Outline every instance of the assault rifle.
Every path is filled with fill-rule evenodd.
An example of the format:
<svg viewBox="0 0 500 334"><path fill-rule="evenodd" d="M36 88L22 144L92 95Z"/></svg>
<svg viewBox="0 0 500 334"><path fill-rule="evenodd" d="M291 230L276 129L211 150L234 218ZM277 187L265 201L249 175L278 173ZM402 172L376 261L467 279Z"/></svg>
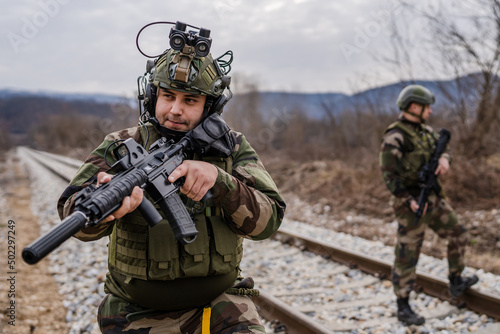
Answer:
<svg viewBox="0 0 500 334"><path fill-rule="evenodd" d="M202 153L208 149L213 148L228 155L231 153L225 144L224 139L230 129L224 121L216 114L212 114L199 125L184 136L178 143L168 142L163 138L153 144L149 152L132 138L126 140L112 151L118 160L111 168L111 172L116 172L111 181L98 187L91 185L78 192L75 196L75 211L43 236L39 238L23 249L22 254L24 261L31 265L36 263L84 227L96 225L120 207L123 199L130 194L135 186L143 188L159 206L169 223L174 233L176 240L184 244L194 241L198 233L192 219L176 191L183 185L183 178L173 183L168 181L168 177L185 159L188 152L194 151ZM163 218L152 203L145 196L138 209L151 227L159 223Z"/></svg>
<svg viewBox="0 0 500 334"><path fill-rule="evenodd" d="M415 214L415 224L417 224L422 215L429 196L432 190L438 195L441 193L441 187L437 181L437 176L435 172L438 166L441 154L445 151L446 147L450 140L451 134L447 129L442 129L439 133L439 138L434 152L429 162L423 166L418 175L419 183L421 190L418 201L418 208Z"/></svg>

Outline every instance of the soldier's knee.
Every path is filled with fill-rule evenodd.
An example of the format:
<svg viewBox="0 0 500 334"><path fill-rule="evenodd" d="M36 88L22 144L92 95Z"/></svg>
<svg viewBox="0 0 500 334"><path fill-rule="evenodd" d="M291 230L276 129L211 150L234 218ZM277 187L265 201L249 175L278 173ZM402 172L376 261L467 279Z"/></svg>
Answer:
<svg viewBox="0 0 500 334"><path fill-rule="evenodd" d="M259 314L251 298L247 296L231 295L225 293L215 299L211 304L212 309L211 324L211 332L215 333L224 332L230 329L236 329L239 331L247 331L251 333L264 333L265 330L261 323Z"/></svg>

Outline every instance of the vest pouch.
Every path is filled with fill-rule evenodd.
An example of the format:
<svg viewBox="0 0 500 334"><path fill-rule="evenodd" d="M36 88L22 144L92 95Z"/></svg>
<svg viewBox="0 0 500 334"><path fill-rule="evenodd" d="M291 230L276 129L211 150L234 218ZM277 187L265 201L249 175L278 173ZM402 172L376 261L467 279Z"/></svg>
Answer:
<svg viewBox="0 0 500 334"><path fill-rule="evenodd" d="M196 216L194 220L198 233L196 239L192 242L180 247L181 251L180 256L180 271L181 277L199 277L208 275L210 262L209 255L209 239L206 221L204 215L201 214Z"/></svg>
<svg viewBox="0 0 500 334"><path fill-rule="evenodd" d="M401 164L401 169L398 173L405 179L405 183L409 186L418 186L419 179L418 177L419 171L425 163L425 158L426 152L421 150L417 150L404 155Z"/></svg>
<svg viewBox="0 0 500 334"><path fill-rule="evenodd" d="M146 279L146 271L147 261L146 257L147 241L146 233L147 229L147 225L138 212L132 212L117 221L113 227L113 231L110 237L109 264L109 268L128 276L142 279Z"/></svg>
<svg viewBox="0 0 500 334"><path fill-rule="evenodd" d="M206 219L210 221L213 230L215 247L215 251L211 256L212 262L211 260L210 273L213 274L226 274L233 271L239 263L243 251L242 242L242 238L235 234L227 225L224 221L223 216L212 216Z"/></svg>
<svg viewBox="0 0 500 334"><path fill-rule="evenodd" d="M406 144L405 152L401 160L401 165L396 172L405 180L406 187L418 187L419 180L418 175L423 166L429 161L435 145L436 140L428 130L424 130L420 132L411 129L401 122L398 121L390 125L388 129L397 128L401 130L405 133L405 146Z"/></svg>
<svg viewBox="0 0 500 334"><path fill-rule="evenodd" d="M162 220L160 223L153 227L149 227L149 241L148 245L149 257L149 265L148 278L152 280L172 280L180 276L180 270L178 244L175 239L174 234L167 220Z"/></svg>

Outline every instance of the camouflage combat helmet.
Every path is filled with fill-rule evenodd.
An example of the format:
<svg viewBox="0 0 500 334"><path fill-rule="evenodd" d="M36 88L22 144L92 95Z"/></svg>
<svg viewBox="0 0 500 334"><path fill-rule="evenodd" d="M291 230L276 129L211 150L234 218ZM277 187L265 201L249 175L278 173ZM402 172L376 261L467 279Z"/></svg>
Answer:
<svg viewBox="0 0 500 334"><path fill-rule="evenodd" d="M400 110L404 111L407 110L411 103L417 103L423 105L427 105L435 103L435 96L431 91L424 87L420 85L409 85L402 90L399 95L397 100L397 104Z"/></svg>
<svg viewBox="0 0 500 334"><path fill-rule="evenodd" d="M153 74L150 80L152 84L158 88L172 89L188 93L205 95L217 98L223 93L224 89L229 87L230 77L224 75L210 54L203 57L196 56L192 46L185 46L182 51L170 49L165 53L153 64L148 63L154 67L146 69Z"/></svg>

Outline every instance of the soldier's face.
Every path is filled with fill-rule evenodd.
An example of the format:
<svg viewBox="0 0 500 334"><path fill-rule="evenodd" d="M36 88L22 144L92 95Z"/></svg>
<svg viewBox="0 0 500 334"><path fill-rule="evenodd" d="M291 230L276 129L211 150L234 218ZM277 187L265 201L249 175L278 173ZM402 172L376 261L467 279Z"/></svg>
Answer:
<svg viewBox="0 0 500 334"><path fill-rule="evenodd" d="M431 105L426 105L423 112L423 116L422 116L424 120L428 120L431 114L432 114L432 110L430 106Z"/></svg>
<svg viewBox="0 0 500 334"><path fill-rule="evenodd" d="M426 121L427 121L432 113L432 110L430 105L427 105L423 106L419 104L415 103L412 103L410 106L409 110L415 114L417 115L421 115L423 120ZM423 111L422 112L422 107L424 107Z"/></svg>
<svg viewBox="0 0 500 334"><path fill-rule="evenodd" d="M158 92L155 114L160 124L172 130L181 131L185 132L191 130L199 124L201 120L206 99L206 96L186 93L177 91L160 88Z"/></svg>

